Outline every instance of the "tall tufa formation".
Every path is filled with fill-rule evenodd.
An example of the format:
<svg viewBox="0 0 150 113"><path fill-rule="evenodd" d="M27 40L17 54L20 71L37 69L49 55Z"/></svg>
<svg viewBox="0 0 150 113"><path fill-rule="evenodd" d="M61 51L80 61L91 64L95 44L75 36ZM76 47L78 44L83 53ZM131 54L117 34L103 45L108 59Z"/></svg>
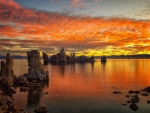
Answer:
<svg viewBox="0 0 150 113"><path fill-rule="evenodd" d="M48 55L47 54L43 52L43 58L44 62L47 62L48 60Z"/></svg>
<svg viewBox="0 0 150 113"><path fill-rule="evenodd" d="M28 59L28 66L29 66L28 70L28 74L26 75L27 79L31 81L34 80L40 80L41 81L50 79L49 78L49 74L47 70L46 73L43 69L40 57L40 55L39 51L35 50L31 50L33 51L28 51L27 53L28 57L27 61Z"/></svg>
<svg viewBox="0 0 150 113"><path fill-rule="evenodd" d="M64 48L62 46L62 48L58 54L59 58L61 62L67 61L66 54Z"/></svg>
<svg viewBox="0 0 150 113"><path fill-rule="evenodd" d="M10 86L13 85L13 75L14 73L12 69L13 67L13 60L11 56L10 57L10 53L7 53L6 56L6 64L3 60L1 63L1 75L0 79L1 83L6 84Z"/></svg>

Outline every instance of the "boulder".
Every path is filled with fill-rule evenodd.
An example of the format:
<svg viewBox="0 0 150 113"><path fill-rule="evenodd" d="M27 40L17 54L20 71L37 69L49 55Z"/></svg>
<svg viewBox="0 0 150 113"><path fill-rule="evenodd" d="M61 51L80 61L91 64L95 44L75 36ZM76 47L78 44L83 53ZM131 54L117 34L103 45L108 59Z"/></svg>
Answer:
<svg viewBox="0 0 150 113"><path fill-rule="evenodd" d="M132 103L131 105L130 103L130 108L135 111L138 110L138 106L134 103Z"/></svg>

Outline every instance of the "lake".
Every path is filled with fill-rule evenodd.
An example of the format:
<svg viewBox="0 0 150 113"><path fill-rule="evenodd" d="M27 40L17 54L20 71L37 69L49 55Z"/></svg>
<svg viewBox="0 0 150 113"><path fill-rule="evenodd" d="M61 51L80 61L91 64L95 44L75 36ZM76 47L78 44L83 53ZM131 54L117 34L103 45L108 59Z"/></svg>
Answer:
<svg viewBox="0 0 150 113"><path fill-rule="evenodd" d="M128 95L129 90L139 90L143 89L148 86L150 86L150 59L108 59L107 64L102 64L98 58L94 64L90 63L80 63L61 65L54 65L50 64L43 66L44 70L49 70L49 75L50 79L48 83L43 84L37 95L32 96L28 95L28 92L20 92L20 90L17 86L15 89L17 93L12 97L14 97L14 101L18 109L24 109L33 113L35 109L40 103L45 104L48 110L48 113L111 113L133 113L136 112L130 109L129 104L125 106L121 105L131 98L127 98L126 95ZM13 70L14 70L14 74L18 76L18 75L22 74L27 73L28 68L27 59L14 59ZM140 102L137 104L139 108L136 113L149 113L150 109L150 104L147 103L147 100L149 100L149 96L147 97L141 96L139 93ZM113 94L113 91L121 91L121 94ZM1 62L4 59L0 59ZM49 94L45 94L46 91Z"/></svg>

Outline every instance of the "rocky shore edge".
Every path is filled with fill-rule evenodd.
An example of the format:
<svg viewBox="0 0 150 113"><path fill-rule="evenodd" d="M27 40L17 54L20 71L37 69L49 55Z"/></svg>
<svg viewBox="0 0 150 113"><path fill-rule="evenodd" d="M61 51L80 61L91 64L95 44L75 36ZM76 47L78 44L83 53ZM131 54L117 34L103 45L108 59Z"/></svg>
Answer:
<svg viewBox="0 0 150 113"><path fill-rule="evenodd" d="M28 73L24 73L23 75L17 76L14 74L13 67L13 60L9 53L6 54L6 58L4 63L4 61L1 62L0 77L0 113L30 113L32 112L28 112L22 109L18 110L14 103L14 101L13 96L16 92L13 87L16 86L20 87L20 91L24 91L25 92L29 90L33 93L29 94L32 95L37 92L38 89L41 85L41 83L50 81L49 80L49 71L44 71L43 67L41 62L40 55L39 51L35 50L33 50L27 52L28 58L27 57L28 65ZM36 113L47 113L47 109L45 105L44 104L40 104L35 110Z"/></svg>

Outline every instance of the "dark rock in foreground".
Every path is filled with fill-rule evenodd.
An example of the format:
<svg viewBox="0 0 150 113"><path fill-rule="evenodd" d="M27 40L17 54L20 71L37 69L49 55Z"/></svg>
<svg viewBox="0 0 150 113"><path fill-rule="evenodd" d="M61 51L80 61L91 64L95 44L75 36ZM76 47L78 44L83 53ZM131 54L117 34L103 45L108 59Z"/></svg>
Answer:
<svg viewBox="0 0 150 113"><path fill-rule="evenodd" d="M131 105L130 103L130 108L135 111L138 110L138 106L134 103L132 103Z"/></svg>

